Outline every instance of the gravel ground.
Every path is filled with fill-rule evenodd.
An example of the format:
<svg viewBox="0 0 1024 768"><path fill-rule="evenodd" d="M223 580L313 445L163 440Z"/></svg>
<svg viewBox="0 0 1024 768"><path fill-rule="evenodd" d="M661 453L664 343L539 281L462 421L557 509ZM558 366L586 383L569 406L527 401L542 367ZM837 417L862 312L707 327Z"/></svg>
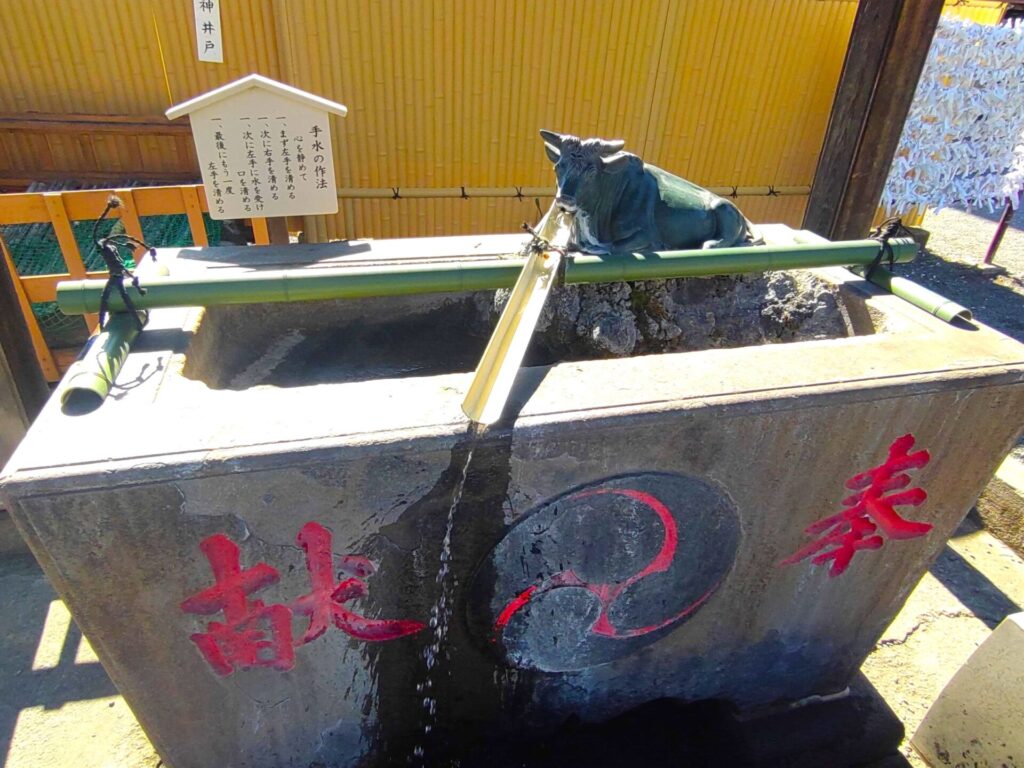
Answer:
<svg viewBox="0 0 1024 768"><path fill-rule="evenodd" d="M990 213L986 210L976 209L970 212L963 208L948 208L938 213L928 212L921 226L930 233L926 252L913 263L898 267L898 273L954 300L972 310L976 319L1024 343L1024 212L1016 213L994 258L994 263L1006 270L1006 274L994 275L984 273L976 267L983 262L986 250L994 234L1001 211ZM1024 462L1024 439L1013 452L1016 457Z"/></svg>
<svg viewBox="0 0 1024 768"><path fill-rule="evenodd" d="M898 267L899 274L916 281L970 308L978 320L1024 343L1024 224L1024 214L1017 215L1007 231L994 260L996 264L1006 269L1006 274L995 276L985 274L975 267L983 261L985 252L995 230L999 213L990 214L986 211L967 212L963 209L950 208L937 213L928 213L922 225L930 234L926 253L912 264Z"/></svg>

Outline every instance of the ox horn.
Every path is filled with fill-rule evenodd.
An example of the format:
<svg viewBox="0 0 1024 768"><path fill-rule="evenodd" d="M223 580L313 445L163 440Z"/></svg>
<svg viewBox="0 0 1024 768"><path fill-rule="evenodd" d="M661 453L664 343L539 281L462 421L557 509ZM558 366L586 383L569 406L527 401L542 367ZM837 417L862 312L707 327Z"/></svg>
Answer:
<svg viewBox="0 0 1024 768"><path fill-rule="evenodd" d="M549 130L541 129L539 132L543 140L547 143L553 146L557 150L561 151L563 142L563 136L560 134Z"/></svg>
<svg viewBox="0 0 1024 768"><path fill-rule="evenodd" d="M601 155L611 155L620 151L624 148L625 144L624 140L600 140Z"/></svg>
<svg viewBox="0 0 1024 768"><path fill-rule="evenodd" d="M557 163L560 159L563 142L563 138L561 134L542 129L539 132L544 141L545 151L549 159L553 163Z"/></svg>

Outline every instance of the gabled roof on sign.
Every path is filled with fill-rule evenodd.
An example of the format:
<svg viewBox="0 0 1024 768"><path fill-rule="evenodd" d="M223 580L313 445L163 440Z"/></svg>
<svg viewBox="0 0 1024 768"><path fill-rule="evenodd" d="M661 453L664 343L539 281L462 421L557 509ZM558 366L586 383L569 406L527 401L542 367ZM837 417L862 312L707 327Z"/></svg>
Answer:
<svg viewBox="0 0 1024 768"><path fill-rule="evenodd" d="M343 117L347 114L347 108L343 105L276 81L258 74L251 74L170 108L165 113L168 119L172 120L251 89L261 89L315 108L321 109Z"/></svg>

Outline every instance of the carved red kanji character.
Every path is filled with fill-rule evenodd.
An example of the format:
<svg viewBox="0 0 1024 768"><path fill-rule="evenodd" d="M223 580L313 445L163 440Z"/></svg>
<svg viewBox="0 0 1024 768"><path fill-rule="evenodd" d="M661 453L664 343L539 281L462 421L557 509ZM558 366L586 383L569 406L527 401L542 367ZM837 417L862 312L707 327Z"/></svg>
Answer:
<svg viewBox="0 0 1024 768"><path fill-rule="evenodd" d="M852 477L845 484L848 489L858 491L841 501L845 510L810 525L804 530L807 535L821 536L781 562L785 566L819 553L811 562L818 565L833 560L829 574L836 577L846 570L856 552L863 549L878 549L885 543L878 530L893 539L906 539L922 536L933 528L931 524L904 519L894 508L898 506L920 506L927 498L927 492L921 488L902 490L913 482L905 470L918 469L928 464L931 455L925 450L910 452L915 440L911 433L898 438L891 444L886 461L882 464Z"/></svg>
<svg viewBox="0 0 1024 768"><path fill-rule="evenodd" d="M368 588L363 578L373 574L376 568L371 561L362 556L346 556L340 560L340 570L350 576L339 582L335 581L333 569L332 534L317 522L308 522L301 529L296 539L305 552L312 590L293 602L292 607L295 612L309 617L309 626L298 643L308 643L323 634L331 623L347 634L360 640L373 641L391 640L421 631L425 624L409 620L385 620L371 619L358 614L343 605L348 601L367 596Z"/></svg>
<svg viewBox="0 0 1024 768"><path fill-rule="evenodd" d="M260 666L286 670L294 667L294 649L292 639L292 611L285 605L266 605L260 600L249 600L249 595L278 581L279 575L276 569L262 562L242 571L240 564L240 549L232 540L223 534L214 534L200 542L200 548L209 561L215 580L215 585L185 599L180 606L184 612L202 615L213 615L223 611L225 622L210 621L205 632L192 634L191 639L218 675L227 676L235 670Z"/></svg>

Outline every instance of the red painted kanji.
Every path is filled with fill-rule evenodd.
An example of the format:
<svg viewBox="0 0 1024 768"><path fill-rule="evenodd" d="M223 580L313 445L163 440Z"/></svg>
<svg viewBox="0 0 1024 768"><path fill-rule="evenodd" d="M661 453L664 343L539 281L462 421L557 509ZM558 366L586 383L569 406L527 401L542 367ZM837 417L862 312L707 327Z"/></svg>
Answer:
<svg viewBox="0 0 1024 768"><path fill-rule="evenodd" d="M341 570L350 576L336 583L333 573L332 537L328 530L316 522L307 522L299 532L297 542L304 549L312 587L310 592L294 601L292 605L295 612L309 617L309 625L300 642L304 644L322 635L331 623L344 632L360 640L373 641L390 640L418 632L425 627L421 622L408 620L383 620L366 618L345 607L345 602L366 596L369 588L359 576L369 576L375 572L375 565L366 558L349 556L341 559Z"/></svg>
<svg viewBox="0 0 1024 768"><path fill-rule="evenodd" d="M207 631L191 635L191 639L218 675L227 676L237 668L244 669L259 666L288 670L295 664L290 609L282 605L265 606L261 600L249 600L248 595L279 581L278 570L262 562L248 569L240 569L240 548L224 534L214 534L200 542L200 548L208 560L214 575L214 585L184 600L180 605L183 612L204 615L224 614L225 622L210 621Z"/></svg>
<svg viewBox="0 0 1024 768"><path fill-rule="evenodd" d="M248 598L252 593L278 582L280 573L271 566L261 562L245 570L241 568L239 546L223 534L214 534L200 542L200 548L208 560L214 575L215 584L185 599L180 606L185 613L212 615L223 612L225 622L211 621L205 631L190 636L203 656L218 675L228 675L235 671L259 666L288 671L294 666L295 648L316 639L332 624L356 639L368 641L386 641L419 632L425 625L417 621L369 619L344 606L349 601L367 596L368 588L363 579L377 570L368 558L350 555L340 558L339 568L348 578L335 582L331 532L318 523L310 521L301 528L296 540L305 552L312 590L290 604L265 605L262 601ZM309 617L309 625L301 638L293 639L292 624L294 613Z"/></svg>
<svg viewBox="0 0 1024 768"><path fill-rule="evenodd" d="M865 549L879 549L885 543L882 534L891 539L907 539L921 536L933 529L931 524L904 519L894 508L900 506L920 506L927 498L926 490L917 487L903 490L913 482L906 470L918 469L928 464L931 455L926 450L910 451L916 440L910 433L898 438L891 444L886 461L882 464L852 477L844 485L855 492L842 501L843 511L814 523L805 529L806 534L821 537L803 547L779 564L790 565L816 554L811 562L821 565L832 559L829 575L837 576L845 571L857 551Z"/></svg>

